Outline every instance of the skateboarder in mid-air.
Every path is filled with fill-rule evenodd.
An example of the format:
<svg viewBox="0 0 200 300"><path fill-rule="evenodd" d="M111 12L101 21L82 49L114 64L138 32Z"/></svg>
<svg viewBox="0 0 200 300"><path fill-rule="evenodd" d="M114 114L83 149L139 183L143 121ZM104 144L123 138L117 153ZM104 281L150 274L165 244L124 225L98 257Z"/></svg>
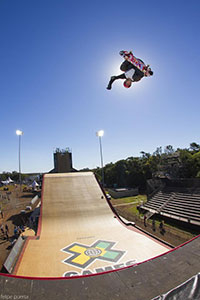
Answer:
<svg viewBox="0 0 200 300"><path fill-rule="evenodd" d="M145 65L143 61L140 59L134 57L131 51L130 52L124 51L120 51L120 55L124 57L124 61L121 65L119 69L125 73L123 73L117 76L113 76L111 77L107 87L108 90L111 90L113 82L118 79L125 79L124 83L124 87L128 88L132 86L132 82L136 82L141 80L144 77L152 76L153 74L152 70L149 67L149 65Z"/></svg>

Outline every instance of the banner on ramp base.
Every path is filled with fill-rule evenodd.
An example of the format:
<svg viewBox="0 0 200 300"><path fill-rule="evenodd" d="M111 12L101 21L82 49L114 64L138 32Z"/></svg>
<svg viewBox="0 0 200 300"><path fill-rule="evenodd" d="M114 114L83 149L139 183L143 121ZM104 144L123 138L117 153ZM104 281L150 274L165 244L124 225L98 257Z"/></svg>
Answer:
<svg viewBox="0 0 200 300"><path fill-rule="evenodd" d="M181 300L186 299L195 300L200 299L200 273L198 273L198 274L192 277L188 280L182 284L176 287L165 294L158 296L152 299L153 300Z"/></svg>

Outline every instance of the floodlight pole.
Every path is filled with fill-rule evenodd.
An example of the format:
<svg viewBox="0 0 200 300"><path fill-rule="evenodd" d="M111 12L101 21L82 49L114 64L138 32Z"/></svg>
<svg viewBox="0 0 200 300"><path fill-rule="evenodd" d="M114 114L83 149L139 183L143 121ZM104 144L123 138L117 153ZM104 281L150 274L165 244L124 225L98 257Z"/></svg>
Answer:
<svg viewBox="0 0 200 300"><path fill-rule="evenodd" d="M19 135L19 177L20 187L21 185L21 135Z"/></svg>
<svg viewBox="0 0 200 300"><path fill-rule="evenodd" d="M101 139L104 134L104 132L105 131L101 130L97 132L97 136L99 137L100 153L101 163L102 179L102 185L104 188L104 175L103 162L103 158L102 143L102 139Z"/></svg>
<svg viewBox="0 0 200 300"><path fill-rule="evenodd" d="M20 130L16 130L16 133L19 137L19 149L18 153L19 159L19 175L20 189L21 190L22 179L21 172L21 137L23 134L24 133Z"/></svg>

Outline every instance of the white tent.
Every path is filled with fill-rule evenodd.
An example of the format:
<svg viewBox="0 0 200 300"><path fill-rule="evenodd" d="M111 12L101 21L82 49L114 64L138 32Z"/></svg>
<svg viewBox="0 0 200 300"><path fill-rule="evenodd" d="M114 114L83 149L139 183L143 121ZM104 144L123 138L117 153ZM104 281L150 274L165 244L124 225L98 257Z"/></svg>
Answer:
<svg viewBox="0 0 200 300"><path fill-rule="evenodd" d="M13 183L14 182L9 176L7 180L10 182L8 183Z"/></svg>
<svg viewBox="0 0 200 300"><path fill-rule="evenodd" d="M33 189L37 189L35 188L39 187L39 184L34 180L32 184L30 185Z"/></svg>
<svg viewBox="0 0 200 300"><path fill-rule="evenodd" d="M9 183L9 181L7 180L5 181L1 181L2 184L8 185Z"/></svg>
<svg viewBox="0 0 200 300"><path fill-rule="evenodd" d="M14 182L9 176L8 179L6 181L2 181L0 182L4 184L7 185Z"/></svg>

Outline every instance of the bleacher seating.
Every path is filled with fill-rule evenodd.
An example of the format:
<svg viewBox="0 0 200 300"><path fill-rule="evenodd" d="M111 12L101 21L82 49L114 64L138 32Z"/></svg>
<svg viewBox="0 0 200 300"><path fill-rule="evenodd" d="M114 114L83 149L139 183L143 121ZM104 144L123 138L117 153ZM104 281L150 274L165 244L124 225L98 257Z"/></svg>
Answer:
<svg viewBox="0 0 200 300"><path fill-rule="evenodd" d="M140 207L148 211L160 214L171 218L178 219L182 221L189 222L200 226L200 188L175 188L165 187L154 195L143 205Z"/></svg>

